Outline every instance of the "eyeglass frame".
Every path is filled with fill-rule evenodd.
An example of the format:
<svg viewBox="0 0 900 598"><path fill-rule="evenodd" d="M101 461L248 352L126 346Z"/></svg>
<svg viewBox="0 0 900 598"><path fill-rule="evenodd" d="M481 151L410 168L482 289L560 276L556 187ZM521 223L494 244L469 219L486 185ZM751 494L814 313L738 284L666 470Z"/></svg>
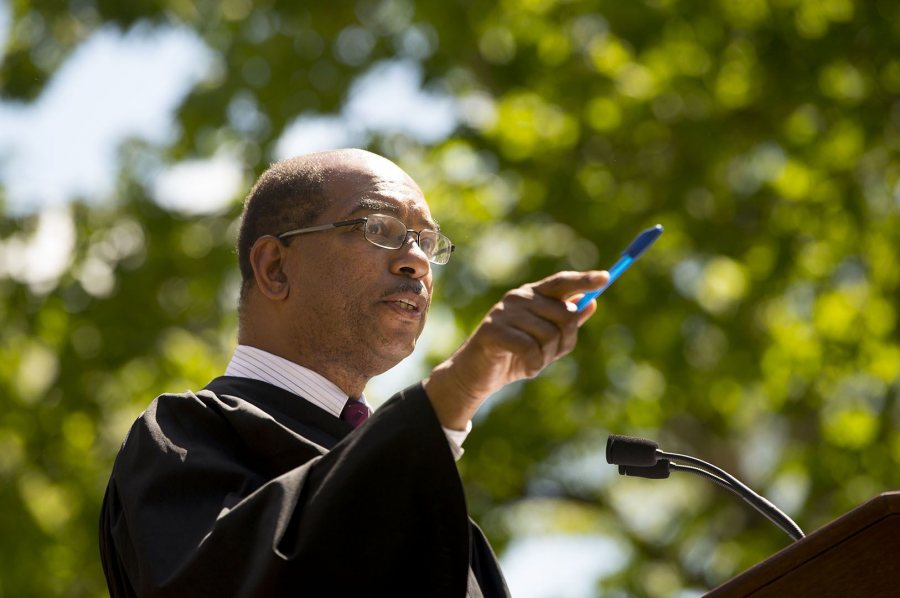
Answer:
<svg viewBox="0 0 900 598"><path fill-rule="evenodd" d="M405 228L405 223L396 217L385 214L371 214L370 216L320 225L290 230L275 236L282 242L286 238L296 235L327 230L341 227L367 223L369 217L373 216L377 216L391 219L401 223ZM368 237L364 227L363 231L365 239L371 244L381 248L396 250L402 248L411 232L415 235L415 242L421 247L420 238L421 232L430 232L443 237L450 243L450 249L446 254L448 259L443 262L438 262L429 257L428 261L437 265L444 265L449 262L450 256L456 248L456 247L448 237L441 232L430 229L422 229L418 230L407 228L406 233L399 247L388 247L375 243Z"/></svg>

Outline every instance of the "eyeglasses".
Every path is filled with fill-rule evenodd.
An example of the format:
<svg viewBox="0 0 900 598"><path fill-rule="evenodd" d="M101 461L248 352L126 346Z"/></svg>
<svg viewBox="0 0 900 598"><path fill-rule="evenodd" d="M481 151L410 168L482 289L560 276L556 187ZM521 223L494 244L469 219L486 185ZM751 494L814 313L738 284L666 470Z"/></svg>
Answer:
<svg viewBox="0 0 900 598"><path fill-rule="evenodd" d="M373 214L366 217L288 231L277 235L278 239L282 240L290 236L320 231L346 226L364 224L364 235L366 240L379 247L390 249L401 249L409 234L413 234L416 242L431 263L442 265L447 263L455 247L447 236L435 231L426 229L421 230L407 229L405 223L391 216L379 214Z"/></svg>

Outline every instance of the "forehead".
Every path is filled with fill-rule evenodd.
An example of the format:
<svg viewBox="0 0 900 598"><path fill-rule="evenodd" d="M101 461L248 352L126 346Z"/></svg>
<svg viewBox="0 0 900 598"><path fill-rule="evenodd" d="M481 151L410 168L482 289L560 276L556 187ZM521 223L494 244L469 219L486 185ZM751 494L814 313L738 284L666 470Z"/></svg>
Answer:
<svg viewBox="0 0 900 598"><path fill-rule="evenodd" d="M345 219L365 213L385 213L398 217L409 226L425 226L433 228L437 227L421 189L406 173L396 167L396 172L379 173L367 172L351 172L336 176L329 186L331 200L327 215L339 219Z"/></svg>

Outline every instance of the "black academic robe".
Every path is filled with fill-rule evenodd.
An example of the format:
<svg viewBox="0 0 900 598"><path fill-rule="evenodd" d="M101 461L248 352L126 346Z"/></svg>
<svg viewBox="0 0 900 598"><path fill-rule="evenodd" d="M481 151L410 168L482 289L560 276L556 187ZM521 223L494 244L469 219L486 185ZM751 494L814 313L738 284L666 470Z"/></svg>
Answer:
<svg viewBox="0 0 900 598"><path fill-rule="evenodd" d="M392 596L464 597L470 566L485 597L509 595L494 556L480 531L468 519L463 489L447 439L420 384L397 394L357 429L295 395L267 383L236 377L219 377L200 392L159 396L133 425L117 457L102 507L100 545L104 569L112 596Z"/></svg>

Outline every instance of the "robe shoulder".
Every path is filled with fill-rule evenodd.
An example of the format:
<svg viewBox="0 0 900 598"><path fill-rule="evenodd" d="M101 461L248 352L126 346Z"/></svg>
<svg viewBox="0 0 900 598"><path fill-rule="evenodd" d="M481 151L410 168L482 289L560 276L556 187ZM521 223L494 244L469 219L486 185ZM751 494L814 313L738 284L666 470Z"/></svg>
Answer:
<svg viewBox="0 0 900 598"><path fill-rule="evenodd" d="M395 395L357 430L295 395L261 382L225 377L216 379L201 391L160 395L134 423L118 455L108 487L101 519L101 550L111 592L128 596L128 587L140 595L196 595L198 588L211 595L283 595L290 587L315 591L371 594L373 588L395 591L416 586L435 596L464 595L469 559L469 529L462 486L444 434L420 384ZM346 576L346 558L351 553L360 575Z"/></svg>

